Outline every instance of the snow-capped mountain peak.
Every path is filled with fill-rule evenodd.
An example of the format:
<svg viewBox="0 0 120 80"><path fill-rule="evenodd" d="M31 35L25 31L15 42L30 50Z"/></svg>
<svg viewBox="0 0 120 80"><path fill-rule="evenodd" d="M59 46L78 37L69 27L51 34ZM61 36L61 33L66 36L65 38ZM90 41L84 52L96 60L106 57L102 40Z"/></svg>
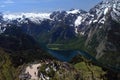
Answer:
<svg viewBox="0 0 120 80"><path fill-rule="evenodd" d="M69 14L76 14L80 13L79 9L74 9L66 12Z"/></svg>
<svg viewBox="0 0 120 80"><path fill-rule="evenodd" d="M52 13L21 13L17 14L4 14L3 17L4 20L18 20L16 19L24 20L26 18L30 19L32 21L37 23L42 20L46 19L50 19L50 14Z"/></svg>
<svg viewBox="0 0 120 80"><path fill-rule="evenodd" d="M3 14L3 19L8 23L21 24L25 23L29 24L30 23L29 21L33 22L31 23L36 23L40 25L43 21L44 24L44 20L49 19L48 24L49 22L50 26L53 26L57 24L62 22L63 23L69 26L74 27L75 33L76 33L83 31L83 32L88 28L84 26L86 26L90 25L94 23L97 24L95 23L102 25L100 24L104 24L106 20L106 16L108 16L108 13L114 20L119 21L120 19L120 0L105 0L101 2L93 8L88 12L78 9L72 9L68 11L56 11L52 13L28 13L12 14Z"/></svg>
<svg viewBox="0 0 120 80"><path fill-rule="evenodd" d="M100 3L90 10L90 14L93 14L94 16L93 23L97 23L96 22L104 24L105 20L107 19L104 17L108 15L108 12L114 20L119 21L120 21L119 16L120 18L120 11L119 13L120 9L120 0L105 0L101 2Z"/></svg>

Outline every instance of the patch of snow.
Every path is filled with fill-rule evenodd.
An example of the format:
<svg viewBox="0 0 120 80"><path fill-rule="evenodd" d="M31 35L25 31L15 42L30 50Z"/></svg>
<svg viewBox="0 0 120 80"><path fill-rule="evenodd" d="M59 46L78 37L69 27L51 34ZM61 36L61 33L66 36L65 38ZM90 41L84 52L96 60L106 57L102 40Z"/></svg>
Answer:
<svg viewBox="0 0 120 80"><path fill-rule="evenodd" d="M113 8L116 8L116 4L113 4Z"/></svg>
<svg viewBox="0 0 120 80"><path fill-rule="evenodd" d="M106 19L105 18L104 16L102 19L100 19L98 23L100 23L104 24Z"/></svg>
<svg viewBox="0 0 120 80"><path fill-rule="evenodd" d="M75 32L77 35L78 31L77 26L75 29Z"/></svg>
<svg viewBox="0 0 120 80"><path fill-rule="evenodd" d="M92 22L92 20L90 20L89 23L90 25Z"/></svg>
<svg viewBox="0 0 120 80"><path fill-rule="evenodd" d="M1 31L3 32L7 29L5 28Z"/></svg>
<svg viewBox="0 0 120 80"><path fill-rule="evenodd" d="M84 35L86 33L84 32L80 32L80 35Z"/></svg>
<svg viewBox="0 0 120 80"><path fill-rule="evenodd" d="M76 25L74 26L79 26L81 24L82 18L81 16L78 16L77 19L76 19L74 24Z"/></svg>
<svg viewBox="0 0 120 80"><path fill-rule="evenodd" d="M98 21L98 20L94 20L93 23L99 22Z"/></svg>
<svg viewBox="0 0 120 80"><path fill-rule="evenodd" d="M58 20L60 22L63 20Z"/></svg>
<svg viewBox="0 0 120 80"><path fill-rule="evenodd" d="M105 16L108 12L109 10L108 6L106 9L105 7L104 14Z"/></svg>
<svg viewBox="0 0 120 80"><path fill-rule="evenodd" d="M95 16L90 14L88 15L91 15L93 17Z"/></svg>
<svg viewBox="0 0 120 80"><path fill-rule="evenodd" d="M67 11L68 14L72 13L70 14L76 14L81 12L77 9L74 10L70 11Z"/></svg>
<svg viewBox="0 0 120 80"><path fill-rule="evenodd" d="M98 15L97 20L99 20L103 14L102 10Z"/></svg>

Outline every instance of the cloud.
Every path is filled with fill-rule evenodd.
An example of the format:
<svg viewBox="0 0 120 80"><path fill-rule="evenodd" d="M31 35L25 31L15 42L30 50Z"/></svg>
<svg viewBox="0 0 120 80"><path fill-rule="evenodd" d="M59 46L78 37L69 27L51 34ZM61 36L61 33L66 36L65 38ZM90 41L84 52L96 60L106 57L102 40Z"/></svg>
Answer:
<svg viewBox="0 0 120 80"><path fill-rule="evenodd" d="M11 0L10 0L5 0L4 3L9 4L11 4L15 2Z"/></svg>

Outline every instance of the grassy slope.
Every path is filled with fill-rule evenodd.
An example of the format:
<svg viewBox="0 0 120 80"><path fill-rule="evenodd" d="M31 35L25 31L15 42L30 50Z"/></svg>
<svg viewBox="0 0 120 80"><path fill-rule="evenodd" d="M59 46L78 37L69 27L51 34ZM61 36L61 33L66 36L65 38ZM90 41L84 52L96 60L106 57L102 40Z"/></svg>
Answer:
<svg viewBox="0 0 120 80"><path fill-rule="evenodd" d="M15 68L14 68L10 59L9 55L5 53L1 48L0 50L0 80L14 80L15 78Z"/></svg>

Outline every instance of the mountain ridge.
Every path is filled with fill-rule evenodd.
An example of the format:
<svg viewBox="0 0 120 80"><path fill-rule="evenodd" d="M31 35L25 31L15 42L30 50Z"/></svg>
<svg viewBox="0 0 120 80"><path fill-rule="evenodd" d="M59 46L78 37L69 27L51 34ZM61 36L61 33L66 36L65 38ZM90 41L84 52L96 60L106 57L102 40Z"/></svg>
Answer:
<svg viewBox="0 0 120 80"><path fill-rule="evenodd" d="M120 19L120 14L119 9L120 11L120 5L119 7L120 1L118 0L106 0L99 3L88 12L82 10L74 9L73 9L69 11L56 11L52 13L48 14L44 17L38 19L37 16L34 21L34 18L32 16L26 17L25 14L19 17L22 17L22 20L18 18L17 18L14 20L4 20L5 17L1 17L1 21L0 32L3 33L10 27L14 25L15 25L18 27L22 28L23 32L33 37L37 40L47 44L54 44L58 43L63 44L68 43L73 46L75 46L79 45L78 49L84 50L85 51L89 53L95 57L100 61L105 62L106 65L107 63L107 62L112 65L119 66L120 66L119 58L120 54L119 56L120 38L119 40L120 34L120 22L119 17ZM117 59L112 62L112 56L114 52L114 58L118 58ZM77 41L81 43L76 44ZM74 40L79 39L76 41L74 41ZM73 47L72 47L73 50L75 48ZM71 47L67 47L71 49Z"/></svg>

